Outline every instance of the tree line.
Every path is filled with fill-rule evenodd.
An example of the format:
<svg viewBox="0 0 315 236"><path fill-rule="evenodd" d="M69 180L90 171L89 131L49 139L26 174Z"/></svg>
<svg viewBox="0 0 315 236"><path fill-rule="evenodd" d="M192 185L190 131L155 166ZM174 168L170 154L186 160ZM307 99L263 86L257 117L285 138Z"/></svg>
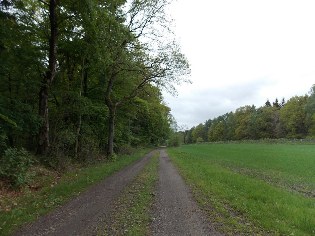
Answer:
<svg viewBox="0 0 315 236"><path fill-rule="evenodd" d="M81 160L94 158L101 152L110 156L121 149L144 145L163 145L169 137L173 120L169 108L164 104L161 91L164 87L170 92L174 91L174 85L186 81L186 75L190 73L188 62L173 38L165 10L169 3L169 0L79 0L0 0L0 157L10 148L23 148L49 160L58 157L69 157Z"/></svg>
<svg viewBox="0 0 315 236"><path fill-rule="evenodd" d="M283 98L280 103L277 98L272 104L268 99L263 106L257 108L253 105L242 106L234 112L230 112L212 119L210 119L188 130L180 132L183 142L187 144L206 141L207 142L242 140L275 139L283 138L292 139L315 138L315 85L313 85L310 91L309 95L299 96L295 96L286 101Z"/></svg>

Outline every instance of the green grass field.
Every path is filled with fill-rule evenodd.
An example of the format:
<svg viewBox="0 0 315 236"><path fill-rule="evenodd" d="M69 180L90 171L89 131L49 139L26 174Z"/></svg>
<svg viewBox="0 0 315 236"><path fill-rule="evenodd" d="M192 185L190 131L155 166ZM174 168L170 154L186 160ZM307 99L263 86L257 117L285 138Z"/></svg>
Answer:
<svg viewBox="0 0 315 236"><path fill-rule="evenodd" d="M216 225L227 233L286 235L315 235L315 145L269 144L200 144L198 145L188 145L177 148L172 148L167 151L183 176L192 187L196 198L201 207L205 209L211 219Z"/></svg>

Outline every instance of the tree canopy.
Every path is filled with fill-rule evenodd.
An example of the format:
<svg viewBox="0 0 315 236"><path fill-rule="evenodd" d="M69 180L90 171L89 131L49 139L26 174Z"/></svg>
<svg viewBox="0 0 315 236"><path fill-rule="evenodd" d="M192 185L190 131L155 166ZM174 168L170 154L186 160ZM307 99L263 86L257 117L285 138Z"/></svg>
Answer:
<svg viewBox="0 0 315 236"><path fill-rule="evenodd" d="M240 140L275 139L280 138L296 139L307 138L315 138L315 85L313 85L308 95L302 96L295 96L291 98L286 102L283 98L280 104L277 98L271 103L268 99L264 105L260 107L250 106L249 105L238 108L235 112L230 112L212 119L210 119L205 122L184 132L183 143L195 143L199 137L206 141L214 142L217 141Z"/></svg>

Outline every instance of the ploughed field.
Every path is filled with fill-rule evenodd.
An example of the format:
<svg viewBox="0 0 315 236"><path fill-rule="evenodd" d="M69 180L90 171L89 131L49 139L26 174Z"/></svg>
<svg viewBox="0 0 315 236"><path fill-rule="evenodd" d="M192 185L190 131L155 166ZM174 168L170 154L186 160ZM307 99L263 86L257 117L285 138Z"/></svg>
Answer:
<svg viewBox="0 0 315 236"><path fill-rule="evenodd" d="M209 217L219 229L229 234L296 235L315 235L315 145L291 144L272 144L229 143L225 144L208 144L188 145L177 148L169 148L168 152L173 162L187 182L193 188L193 193L200 207L204 209Z"/></svg>

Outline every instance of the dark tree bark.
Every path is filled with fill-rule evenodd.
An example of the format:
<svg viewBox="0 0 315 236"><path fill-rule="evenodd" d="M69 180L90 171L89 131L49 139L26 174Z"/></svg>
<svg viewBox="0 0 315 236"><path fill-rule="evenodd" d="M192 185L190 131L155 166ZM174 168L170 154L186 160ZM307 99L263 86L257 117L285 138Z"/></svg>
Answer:
<svg viewBox="0 0 315 236"><path fill-rule="evenodd" d="M107 155L110 156L113 154L114 154L114 138L115 122L117 106L115 105L109 107L109 116L108 133L108 140Z"/></svg>
<svg viewBox="0 0 315 236"><path fill-rule="evenodd" d="M108 157L114 154L114 138L115 120L117 106L118 104L114 102L113 101L111 98L111 94L114 84L114 82L118 73L119 72L113 72L109 78L109 79L105 93L105 103L109 110L108 129L107 149L107 155ZM113 67L113 71L115 71L114 69Z"/></svg>
<svg viewBox="0 0 315 236"><path fill-rule="evenodd" d="M82 122L82 114L80 113L78 117L78 123L76 133L75 151L75 158L78 158L79 153L80 141L80 137ZM85 83L87 83L87 74L85 66L85 61L83 58L82 69L81 76L81 80L79 96L81 97L82 95L82 89L85 88ZM83 93L83 97L84 95L86 98L87 93L84 89Z"/></svg>
<svg viewBox="0 0 315 236"><path fill-rule="evenodd" d="M51 84L54 79L56 71L56 66L57 44L57 37L58 31L57 18L57 14L56 9L58 4L58 0L49 0L49 13L50 27L49 50L49 58L48 69L43 79L39 94L39 114L42 119L42 125L39 132L37 154L44 155L49 151L50 142L49 141L49 123L48 106L49 88Z"/></svg>
<svg viewBox="0 0 315 236"><path fill-rule="evenodd" d="M87 68L84 68L84 72L83 87L83 96L87 97L88 93L88 73Z"/></svg>

